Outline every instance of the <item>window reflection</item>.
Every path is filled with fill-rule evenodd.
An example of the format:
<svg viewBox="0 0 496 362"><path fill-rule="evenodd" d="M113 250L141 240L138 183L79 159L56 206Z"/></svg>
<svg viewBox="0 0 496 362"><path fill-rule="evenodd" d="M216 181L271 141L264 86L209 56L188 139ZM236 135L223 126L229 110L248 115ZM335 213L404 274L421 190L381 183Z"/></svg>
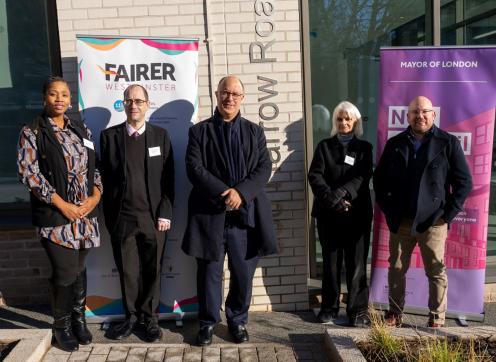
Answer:
<svg viewBox="0 0 496 362"><path fill-rule="evenodd" d="M379 50L381 46L414 46L426 44L425 0L361 0L351 1L309 0L310 24L311 72L313 127L313 142L314 148L322 138L330 137L330 113L341 100L348 100L357 105L363 117L364 138L376 145L378 89L379 75ZM319 277L322 263L320 244L316 239L316 250L311 262L315 262L317 274L312 277Z"/></svg>
<svg viewBox="0 0 496 362"><path fill-rule="evenodd" d="M0 188L0 203L6 203L27 201L29 196L27 190L17 181L16 148L19 131L22 125L31 121L42 109L42 99L41 90L43 82L52 72L49 48L47 6L50 1L38 0L29 1L29 7L26 1L12 1L0 0L0 46L2 50L0 58L0 119L2 120L0 130Z"/></svg>

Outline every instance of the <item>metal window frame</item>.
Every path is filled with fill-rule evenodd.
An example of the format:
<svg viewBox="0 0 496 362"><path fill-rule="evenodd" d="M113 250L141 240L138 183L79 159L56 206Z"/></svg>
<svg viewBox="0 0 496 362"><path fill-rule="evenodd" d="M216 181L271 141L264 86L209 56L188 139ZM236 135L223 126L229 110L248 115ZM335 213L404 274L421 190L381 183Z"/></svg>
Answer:
<svg viewBox="0 0 496 362"><path fill-rule="evenodd" d="M46 8L47 25L48 39L48 45L50 57L50 67L53 75L62 76L62 64L61 57L60 40L58 26L58 18L57 13L56 0L46 0L45 4Z"/></svg>

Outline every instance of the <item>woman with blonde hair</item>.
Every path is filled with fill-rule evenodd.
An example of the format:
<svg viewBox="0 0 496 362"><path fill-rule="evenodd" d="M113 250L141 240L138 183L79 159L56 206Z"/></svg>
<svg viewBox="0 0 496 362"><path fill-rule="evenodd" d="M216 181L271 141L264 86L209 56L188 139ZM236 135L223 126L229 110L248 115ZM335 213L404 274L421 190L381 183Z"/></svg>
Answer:
<svg viewBox="0 0 496 362"><path fill-rule="evenodd" d="M322 296L321 310L318 315L319 322L329 323L338 316L340 300L341 272L343 259L345 264L348 295L346 310L350 326L365 326L370 324L367 311L368 307L368 290L366 274L366 262L370 240L372 213L372 206L369 185L369 181L372 175L372 144L359 138L363 133L361 114L356 106L349 102L345 101L338 104L333 112L331 136L321 141L316 148L308 176L310 185L314 194L314 203L311 215L316 218L319 238L322 247L323 265Z"/></svg>

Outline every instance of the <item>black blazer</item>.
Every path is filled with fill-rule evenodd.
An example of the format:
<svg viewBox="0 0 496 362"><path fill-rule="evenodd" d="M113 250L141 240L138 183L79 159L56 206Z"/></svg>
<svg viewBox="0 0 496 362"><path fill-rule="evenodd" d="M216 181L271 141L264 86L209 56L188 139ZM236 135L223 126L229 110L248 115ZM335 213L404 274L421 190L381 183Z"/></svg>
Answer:
<svg viewBox="0 0 496 362"><path fill-rule="evenodd" d="M432 136L428 144L427 159L420 182L417 205L417 212L412 228L417 232L424 232L441 217L449 224L462 208L465 200L472 188L472 180L469 168L459 141L456 137L434 126ZM408 161L410 152L408 134L408 129L388 140L374 174L374 186L377 202L385 215L390 231L396 232L399 228L403 214L402 195L406 182Z"/></svg>
<svg viewBox="0 0 496 362"><path fill-rule="evenodd" d="M213 117L192 126L189 131L189 140L186 155L186 169L188 177L193 186L188 201L188 223L183 240L182 249L186 254L199 258L210 260L218 260L219 256L220 245L223 241L226 208L220 194L229 188L223 180L226 173L226 162L221 151L220 145L223 140L219 139ZM259 255L267 255L277 253L278 247L273 224L271 205L263 188L270 178L272 165L269 156L263 129L259 126L243 118L239 118L243 150L247 168L247 177L235 186L246 202L253 202L255 217L255 228L248 228L248 242L255 246Z"/></svg>
<svg viewBox="0 0 496 362"><path fill-rule="evenodd" d="M309 170L308 177L310 185L314 194L314 202L311 215L317 218L325 218L325 222L331 225L339 224L343 218L352 218L355 225L361 225L370 226L372 215L372 206L369 186L369 182L372 175L372 145L368 142L354 137L348 144L346 152L336 136L322 140L318 145ZM344 188L349 195L352 206L349 212L343 213L337 213L326 206L326 199L329 198L331 192L338 188ZM353 166L345 162L346 154L354 159Z"/></svg>
<svg viewBox="0 0 496 362"><path fill-rule="evenodd" d="M172 219L172 207L174 200L174 165L172 148L169 136L166 130L147 122L145 131L146 155L145 167L146 173L146 183L151 211L155 219L162 218ZM117 223L120 213L126 185L126 144L125 139L127 132L125 122L102 131L100 141L101 162L100 167L104 190L103 200L104 206L105 222L109 232L113 231ZM152 147L160 147L160 156L150 157L147 150Z"/></svg>

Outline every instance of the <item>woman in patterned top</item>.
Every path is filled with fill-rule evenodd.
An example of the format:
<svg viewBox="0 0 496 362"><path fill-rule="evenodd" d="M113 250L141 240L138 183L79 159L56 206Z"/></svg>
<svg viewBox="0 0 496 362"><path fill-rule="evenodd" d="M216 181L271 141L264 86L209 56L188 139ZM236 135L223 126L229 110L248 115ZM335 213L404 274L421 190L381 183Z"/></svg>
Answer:
<svg viewBox="0 0 496 362"><path fill-rule="evenodd" d="M82 122L67 118L65 112L70 106L71 97L67 82L61 77L50 77L43 87L44 111L30 124L23 127L20 134L17 157L19 177L22 183L26 185L30 192L33 222L39 233L43 247L46 251L52 267L52 275L49 280L53 318L53 333L60 348L67 351L74 351L78 349L78 344L91 344L92 336L86 325L85 315L86 293L86 273L85 260L91 248L100 245L100 235L95 209L98 204L103 190L100 175L95 166L95 151L89 130Z"/></svg>

